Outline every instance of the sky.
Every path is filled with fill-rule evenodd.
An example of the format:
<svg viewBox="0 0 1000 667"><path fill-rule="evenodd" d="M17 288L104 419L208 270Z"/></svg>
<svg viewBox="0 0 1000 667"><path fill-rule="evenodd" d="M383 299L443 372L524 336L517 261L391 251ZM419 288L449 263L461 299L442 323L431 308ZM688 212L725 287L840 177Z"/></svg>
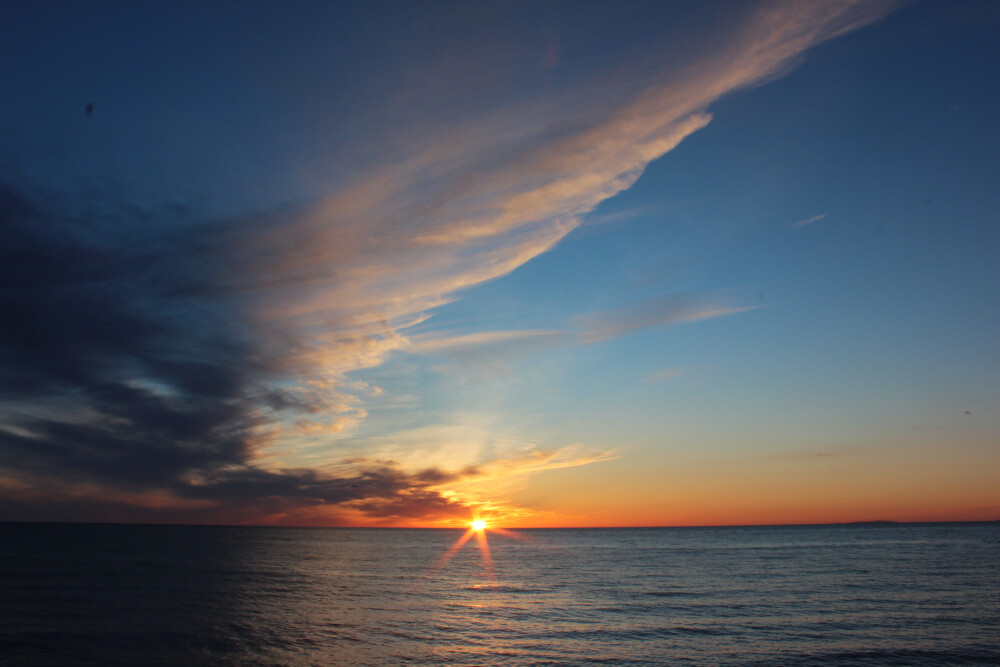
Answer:
<svg viewBox="0 0 1000 667"><path fill-rule="evenodd" d="M0 5L0 453L0 520L357 526L462 526L475 517L508 527L717 525L1000 519L1000 169L999 5L992 1L740 2L7 3Z"/></svg>

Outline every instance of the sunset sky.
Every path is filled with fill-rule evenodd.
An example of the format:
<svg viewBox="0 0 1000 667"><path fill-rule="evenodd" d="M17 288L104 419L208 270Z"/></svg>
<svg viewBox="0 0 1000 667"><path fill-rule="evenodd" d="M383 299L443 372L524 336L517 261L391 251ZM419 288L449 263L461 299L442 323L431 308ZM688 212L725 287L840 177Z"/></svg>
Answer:
<svg viewBox="0 0 1000 667"><path fill-rule="evenodd" d="M408 526L463 525L475 515L507 527L696 525L1000 519L1000 3L988 1L827 2L2 3L0 12L0 520L36 520Z"/></svg>

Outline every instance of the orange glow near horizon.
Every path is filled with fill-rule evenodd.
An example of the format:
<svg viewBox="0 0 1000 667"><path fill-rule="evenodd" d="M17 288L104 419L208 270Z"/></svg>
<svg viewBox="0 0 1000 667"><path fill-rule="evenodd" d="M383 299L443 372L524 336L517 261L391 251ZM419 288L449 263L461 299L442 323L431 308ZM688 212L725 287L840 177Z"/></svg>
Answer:
<svg viewBox="0 0 1000 667"><path fill-rule="evenodd" d="M701 506L691 507L692 503L676 508L665 508L661 506L627 508L620 510L596 510L589 512L549 512L536 517L522 517L516 524L517 529L574 528L687 527L703 527L836 524L873 521L916 522L936 522L997 521L1000 516L1000 508L994 506L952 508L947 506L933 507L929 503L912 507L902 504L882 503L843 507L814 504L795 507L757 502L741 508L719 501L711 502L707 498ZM510 536L512 531L490 527L491 531Z"/></svg>

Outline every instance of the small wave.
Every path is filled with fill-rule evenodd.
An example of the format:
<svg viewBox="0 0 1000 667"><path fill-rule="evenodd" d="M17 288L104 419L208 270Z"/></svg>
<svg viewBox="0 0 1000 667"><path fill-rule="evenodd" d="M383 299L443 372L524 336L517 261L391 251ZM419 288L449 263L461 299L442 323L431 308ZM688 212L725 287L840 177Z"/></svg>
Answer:
<svg viewBox="0 0 1000 667"><path fill-rule="evenodd" d="M645 640L663 638L674 638L687 635L722 635L727 633L721 629L704 626L671 626L669 627L630 628L593 628L553 631L538 635L530 634L522 637L540 639L594 639L604 641L622 641Z"/></svg>
<svg viewBox="0 0 1000 667"><path fill-rule="evenodd" d="M519 593L539 593L548 592L549 589L533 587L523 587L506 585L478 584L461 588L464 590L484 592Z"/></svg>

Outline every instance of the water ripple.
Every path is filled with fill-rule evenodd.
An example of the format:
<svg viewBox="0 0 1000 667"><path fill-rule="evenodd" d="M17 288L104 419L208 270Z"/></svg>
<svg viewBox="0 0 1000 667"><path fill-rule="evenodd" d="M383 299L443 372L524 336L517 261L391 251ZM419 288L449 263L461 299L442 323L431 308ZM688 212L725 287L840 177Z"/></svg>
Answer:
<svg viewBox="0 0 1000 667"><path fill-rule="evenodd" d="M490 536L494 569L487 569L477 549L462 550L442 570L429 569L456 538L454 531L322 530L148 526L68 526L19 524L3 526L0 567L0 665L442 665L712 665L737 667L849 665L1000 665L1000 539L997 525L532 531L532 544Z"/></svg>

